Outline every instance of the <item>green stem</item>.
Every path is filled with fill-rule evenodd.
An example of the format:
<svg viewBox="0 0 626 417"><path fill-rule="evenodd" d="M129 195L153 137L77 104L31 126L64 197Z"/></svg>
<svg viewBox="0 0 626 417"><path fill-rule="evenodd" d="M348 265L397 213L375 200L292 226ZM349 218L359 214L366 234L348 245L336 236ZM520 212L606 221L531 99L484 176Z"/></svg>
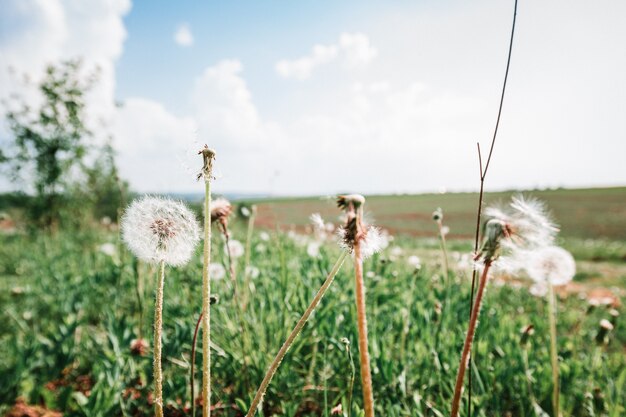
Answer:
<svg viewBox="0 0 626 417"><path fill-rule="evenodd" d="M363 263L361 253L360 242L357 241L354 245L355 284L358 334L358 340L360 359L360 365L365 417L374 417L374 404L369 352L368 347L368 336L365 295L365 287L363 277Z"/></svg>
<svg viewBox="0 0 626 417"><path fill-rule="evenodd" d="M351 374L349 387L347 403L348 407L348 417L351 417L352 411L352 402L353 392L355 377L355 367L350 345L347 345L346 347L351 368Z"/></svg>
<svg viewBox="0 0 626 417"><path fill-rule="evenodd" d="M330 286L348 254L347 252L343 252L327 276L323 284L298 322L280 349L278 353L272 362L261 384L258 389L247 414L246 417L253 417L260 404L267 389L272 379L284 357L298 335Z"/></svg>
<svg viewBox="0 0 626 417"><path fill-rule="evenodd" d="M250 279L249 272L251 253L251 244L253 233L256 211L253 206L248 222L247 235L245 250L244 282L244 292L242 306L242 310L245 311L247 306L248 300L248 296L250 289Z"/></svg>
<svg viewBox="0 0 626 417"><path fill-rule="evenodd" d="M210 341L211 337L210 332L210 297L211 293L209 268L210 264L211 240L211 217L210 213L211 199L210 176L205 178L204 224L204 238L203 261L203 276L202 299L202 338L203 358L202 381L203 417L210 417L211 411L211 385L210 374L211 362Z"/></svg>
<svg viewBox="0 0 626 417"><path fill-rule="evenodd" d="M556 297L552 283L548 283L549 289L549 320L551 343L550 345L551 353L552 377L553 387L552 401L553 405L553 413L555 417L559 417L559 370L557 346L556 311Z"/></svg>
<svg viewBox="0 0 626 417"><path fill-rule="evenodd" d="M162 260L159 267L158 278L156 292L155 310L154 331L154 355L153 360L155 411L156 417L163 417L162 375L161 362L162 344L161 346L163 298L163 296L165 269L165 262Z"/></svg>

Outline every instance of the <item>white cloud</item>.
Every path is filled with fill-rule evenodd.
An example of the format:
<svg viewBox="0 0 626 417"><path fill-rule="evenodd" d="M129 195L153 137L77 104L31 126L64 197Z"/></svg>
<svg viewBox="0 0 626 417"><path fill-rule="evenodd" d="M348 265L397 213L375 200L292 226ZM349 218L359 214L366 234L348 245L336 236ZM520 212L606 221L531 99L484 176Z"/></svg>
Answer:
<svg viewBox="0 0 626 417"><path fill-rule="evenodd" d="M343 64L346 68L356 68L370 63L377 55L378 51L371 44L367 35L360 33L342 33L337 43L329 45L315 45L309 55L293 60L284 59L277 62L275 68L279 75L285 78L294 78L300 80L309 79L314 69L337 59L341 60Z"/></svg>
<svg viewBox="0 0 626 417"><path fill-rule="evenodd" d="M6 98L12 93L20 93L29 100L35 100L32 87L40 78L46 65L62 60L83 57L84 69L87 73L99 69L99 81L88 97L92 126L96 126L97 121L110 119L114 111L115 63L122 53L126 32L122 19L130 8L130 0L100 0L88 2L65 0L10 0L3 3L3 9L0 15L0 26L9 29L0 36L0 62L10 64L10 69L3 65L0 69L0 84L8 87L0 92L0 98ZM24 74L31 79L31 86L26 86L19 81Z"/></svg>
<svg viewBox="0 0 626 417"><path fill-rule="evenodd" d="M186 47L192 46L194 42L194 38L190 28L188 24L181 24L178 28L174 34L174 39L177 44L181 46Z"/></svg>
<svg viewBox="0 0 626 417"><path fill-rule="evenodd" d="M159 102L137 97L125 100L116 115L112 128L115 146L119 153L118 162L122 176L132 180L132 188L143 191L175 191L186 186L191 188L194 183L194 168L190 156L201 147L195 140L197 135L195 121L190 117L178 117L172 114Z"/></svg>

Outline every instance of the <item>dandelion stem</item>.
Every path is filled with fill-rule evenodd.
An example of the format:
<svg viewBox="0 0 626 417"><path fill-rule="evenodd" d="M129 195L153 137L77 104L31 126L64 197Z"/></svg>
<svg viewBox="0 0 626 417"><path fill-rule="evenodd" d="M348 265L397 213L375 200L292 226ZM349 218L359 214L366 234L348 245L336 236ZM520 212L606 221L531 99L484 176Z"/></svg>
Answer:
<svg viewBox="0 0 626 417"><path fill-rule="evenodd" d="M211 362L210 341L211 337L210 332L210 298L211 292L209 267L210 265L211 240L211 212L210 208L211 202L211 198L210 175L205 175L204 226L203 276L202 299L202 337L203 359L202 383L203 417L210 417L211 411L210 403L211 401L211 387L210 374Z"/></svg>
<svg viewBox="0 0 626 417"><path fill-rule="evenodd" d="M353 392L355 377L355 367L349 343L346 348L348 354L348 358L350 362L350 370L351 368L350 381L347 401L348 411L348 417L351 417L352 411L352 402Z"/></svg>
<svg viewBox="0 0 626 417"><path fill-rule="evenodd" d="M195 390L195 368L196 346L197 336L202 320L203 315L201 313L198 318L195 328L192 341L191 360L190 388L191 398L192 413L192 417L195 417L196 413Z"/></svg>
<svg viewBox="0 0 626 417"><path fill-rule="evenodd" d="M253 417L261 402L270 382L287 352L298 335L330 286L348 254L345 250L340 256L327 276L324 282L317 293L292 331L289 335L271 364L261 384L258 389L247 414L246 417Z"/></svg>
<svg viewBox="0 0 626 417"><path fill-rule="evenodd" d="M242 305L242 310L245 311L247 306L248 300L248 293L250 290L250 276L249 272L251 253L251 243L253 235L254 226L256 213L256 208L257 207L253 206L248 220L247 235L245 250L244 282L244 293Z"/></svg>
<svg viewBox="0 0 626 417"><path fill-rule="evenodd" d="M162 324L163 296L165 269L165 261L161 260L159 267L158 278L156 290L155 310L154 331L154 351L153 360L155 411L156 417L163 417L162 375L161 362L161 357L162 347L161 343L162 333Z"/></svg>
<svg viewBox="0 0 626 417"><path fill-rule="evenodd" d="M374 417L374 405L370 364L370 360L368 348L368 338L365 295L365 287L363 277L363 262L361 252L360 242L356 241L354 245L354 257L356 293L357 323L358 329L360 362L364 407L364 413L365 417Z"/></svg>
<svg viewBox="0 0 626 417"><path fill-rule="evenodd" d="M553 414L555 417L559 417L559 369L557 347L556 311L556 297L553 286L549 281L548 285L549 289L549 320L551 344L550 346L551 352L552 377L553 387L552 401L553 405Z"/></svg>
<svg viewBox="0 0 626 417"><path fill-rule="evenodd" d="M451 417L457 417L459 412L460 402L462 391L465 372L469 361L469 357L471 350L472 343L474 338L483 297L488 278L488 272L492 262L487 260L484 264L484 269L479 283L475 301L473 307L468 329L465 340L458 371L457 376L451 410Z"/></svg>

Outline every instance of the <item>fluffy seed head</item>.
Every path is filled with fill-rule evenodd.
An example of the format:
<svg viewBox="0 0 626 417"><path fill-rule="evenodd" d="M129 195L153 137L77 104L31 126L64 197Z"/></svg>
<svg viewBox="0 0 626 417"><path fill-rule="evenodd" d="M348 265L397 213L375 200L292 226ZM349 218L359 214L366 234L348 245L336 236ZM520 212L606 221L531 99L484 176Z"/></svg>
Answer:
<svg viewBox="0 0 626 417"><path fill-rule="evenodd" d="M550 283L556 286L566 284L572 280L576 271L576 267L574 259L570 253L564 249L554 246L543 247L529 253L529 258L525 269L532 280L538 283Z"/></svg>
<svg viewBox="0 0 626 417"><path fill-rule="evenodd" d="M157 263L161 261L173 266L182 265L188 262L200 237L200 230L194 214L182 203L165 198L151 197L147 196L134 201L127 209L122 219L122 238L131 251L140 259L149 263Z"/></svg>
<svg viewBox="0 0 626 417"><path fill-rule="evenodd" d="M482 257L486 260L492 261L498 258L502 249L511 252L521 250L532 250L551 245L558 230L552 221L543 203L535 199L527 199L521 196L513 197L510 204L505 207L492 206L486 209L485 213L488 219L485 225L485 239L481 250L476 259Z"/></svg>

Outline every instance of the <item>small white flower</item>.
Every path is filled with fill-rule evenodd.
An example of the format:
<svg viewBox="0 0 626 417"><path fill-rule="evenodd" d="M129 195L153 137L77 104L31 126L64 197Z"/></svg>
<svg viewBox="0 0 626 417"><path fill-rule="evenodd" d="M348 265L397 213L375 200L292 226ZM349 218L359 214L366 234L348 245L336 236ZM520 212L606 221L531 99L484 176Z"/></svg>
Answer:
<svg viewBox="0 0 626 417"><path fill-rule="evenodd" d="M260 270L256 267L252 266L248 266L246 269L246 274L252 279L257 279L260 274Z"/></svg>
<svg viewBox="0 0 626 417"><path fill-rule="evenodd" d="M390 255L394 257L399 257L403 254L403 250L402 248L398 246L395 246L390 249Z"/></svg>
<svg viewBox="0 0 626 417"><path fill-rule="evenodd" d="M235 239L229 241L228 248L224 245L224 249L226 252L230 248L230 255L234 258L238 258L242 256L243 256L245 250L243 244L237 240L233 240Z"/></svg>
<svg viewBox="0 0 626 417"><path fill-rule="evenodd" d="M447 226L443 226L441 229L441 234L444 236L448 235L450 231L450 228Z"/></svg>
<svg viewBox="0 0 626 417"><path fill-rule="evenodd" d="M266 242L270 240L270 236L267 232L263 231L259 233L259 237L262 241L266 241Z"/></svg>
<svg viewBox="0 0 626 417"><path fill-rule="evenodd" d="M240 209L242 216L246 217L250 217L251 213L250 209L248 209L248 208L244 206Z"/></svg>
<svg viewBox="0 0 626 417"><path fill-rule="evenodd" d="M105 243L99 246L99 251L104 254L113 257L116 253L116 247L114 244L110 243Z"/></svg>
<svg viewBox="0 0 626 417"><path fill-rule="evenodd" d="M367 278L374 278L376 276L375 272L370 270L371 271L367 271L366 274L365 274Z"/></svg>
<svg viewBox="0 0 626 417"><path fill-rule="evenodd" d="M419 257L415 255L412 255L407 258L407 263L411 266L416 269L420 269L421 267L421 261Z"/></svg>
<svg viewBox="0 0 626 417"><path fill-rule="evenodd" d="M189 261L200 238L200 230L194 214L182 203L165 198L150 197L148 196L134 201L127 209L122 219L122 238L132 252L140 259L149 263L157 263L163 261L171 266L183 265Z"/></svg>
<svg viewBox="0 0 626 417"><path fill-rule="evenodd" d="M333 223L327 222L325 225L325 231L328 233L333 233L335 229L335 225Z"/></svg>
<svg viewBox="0 0 626 417"><path fill-rule="evenodd" d="M255 246L255 251L258 253L262 253L266 251L266 246L264 244L260 243Z"/></svg>
<svg viewBox="0 0 626 417"><path fill-rule="evenodd" d="M309 242L307 246L307 254L311 257L316 258L319 256L319 252L320 244L317 242Z"/></svg>
<svg viewBox="0 0 626 417"><path fill-rule="evenodd" d="M221 263L210 263L209 268L209 273L212 280L220 280L224 278L226 274L226 271L224 267Z"/></svg>
<svg viewBox="0 0 626 417"><path fill-rule="evenodd" d="M575 260L569 252L562 248L555 246L549 246L534 251L530 253L528 263L525 269L532 280L536 282L550 283L556 286L566 284L572 280L576 272Z"/></svg>

